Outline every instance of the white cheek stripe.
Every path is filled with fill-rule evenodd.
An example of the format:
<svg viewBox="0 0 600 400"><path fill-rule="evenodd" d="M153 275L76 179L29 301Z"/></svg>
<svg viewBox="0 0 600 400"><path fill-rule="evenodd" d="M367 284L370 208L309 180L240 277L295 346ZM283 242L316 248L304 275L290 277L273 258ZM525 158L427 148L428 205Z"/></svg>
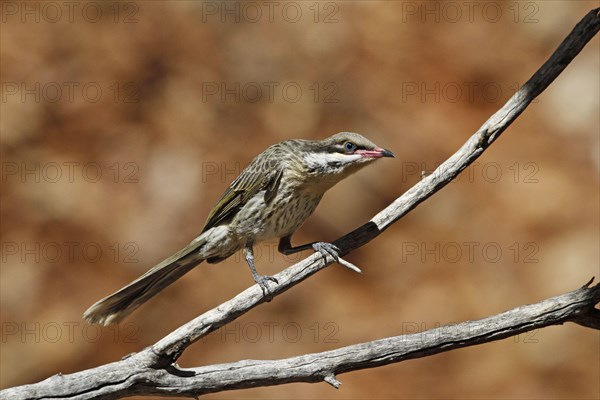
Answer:
<svg viewBox="0 0 600 400"><path fill-rule="evenodd" d="M330 163L341 162L343 166L345 164L350 163L361 158L361 155L357 154L348 155L339 153L316 153L312 152L307 154L304 158L306 165L310 168L321 169L327 167Z"/></svg>

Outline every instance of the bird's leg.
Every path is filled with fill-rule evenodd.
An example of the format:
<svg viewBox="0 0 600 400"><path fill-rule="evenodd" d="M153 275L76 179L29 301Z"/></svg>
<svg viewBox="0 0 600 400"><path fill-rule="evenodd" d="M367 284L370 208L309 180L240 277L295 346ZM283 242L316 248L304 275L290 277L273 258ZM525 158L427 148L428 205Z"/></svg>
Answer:
<svg viewBox="0 0 600 400"><path fill-rule="evenodd" d="M252 244L248 244L244 249L244 255L247 262L249 266L255 282L259 285L262 290L264 296L268 297L267 301L271 300L273 296L268 286L269 281L275 282L277 284L279 283L277 279L271 276L261 275L258 273L254 264L254 258Z"/></svg>
<svg viewBox="0 0 600 400"><path fill-rule="evenodd" d="M336 246L327 242L314 242L298 246L291 246L291 236L292 235L281 238L278 247L278 251L285 255L289 255L301 251L312 249L323 257L325 262L328 256L332 257L334 261L358 273L363 273L360 269L354 265L346 261L339 256L341 250Z"/></svg>
<svg viewBox="0 0 600 400"><path fill-rule="evenodd" d="M281 237L278 247L279 252L285 255L290 255L302 251L312 249L317 252L319 252L325 259L328 255L331 257L337 262L339 258L339 254L340 250L334 245L330 243L324 242L312 242L307 244L296 246L291 246L291 236L287 236L282 238Z"/></svg>

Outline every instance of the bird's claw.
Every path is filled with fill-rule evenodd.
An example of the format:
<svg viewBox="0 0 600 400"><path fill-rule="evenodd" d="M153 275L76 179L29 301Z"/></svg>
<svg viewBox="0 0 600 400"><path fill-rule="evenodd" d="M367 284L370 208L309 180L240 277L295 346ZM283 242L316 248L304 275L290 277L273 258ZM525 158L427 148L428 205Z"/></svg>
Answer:
<svg viewBox="0 0 600 400"><path fill-rule="evenodd" d="M270 289L269 288L268 284L270 281L279 284L278 280L272 276L264 275L259 275L255 277L255 281L259 286L260 287L267 302L269 302L273 299L273 295Z"/></svg>
<svg viewBox="0 0 600 400"><path fill-rule="evenodd" d="M324 242L318 242L313 244L313 248L316 252L320 253L326 263L327 259L327 256L331 256L333 260L341 265L354 271L358 273L362 274L362 271L358 267L351 263L345 260L339 256L341 250L336 246L330 243Z"/></svg>
<svg viewBox="0 0 600 400"><path fill-rule="evenodd" d="M340 249L336 246L330 243L324 242L317 242L312 245L313 249L317 252L321 254L325 262L326 261L327 256L331 256L334 261L339 262L339 257Z"/></svg>

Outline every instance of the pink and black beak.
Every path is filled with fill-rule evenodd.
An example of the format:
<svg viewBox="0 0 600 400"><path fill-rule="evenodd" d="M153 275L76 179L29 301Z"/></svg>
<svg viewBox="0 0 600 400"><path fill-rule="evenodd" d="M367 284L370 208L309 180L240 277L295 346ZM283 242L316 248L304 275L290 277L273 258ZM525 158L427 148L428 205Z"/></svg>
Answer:
<svg viewBox="0 0 600 400"><path fill-rule="evenodd" d="M359 149L355 151L356 154L360 154L362 157L367 158L373 158L390 157L394 158L395 157L394 153L386 149L380 148L376 148L372 149Z"/></svg>

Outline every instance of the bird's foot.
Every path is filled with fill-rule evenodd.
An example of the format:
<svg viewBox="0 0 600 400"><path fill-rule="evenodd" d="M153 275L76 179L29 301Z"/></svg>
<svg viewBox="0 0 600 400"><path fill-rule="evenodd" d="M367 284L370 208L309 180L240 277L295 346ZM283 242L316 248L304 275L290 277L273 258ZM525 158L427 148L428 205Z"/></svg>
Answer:
<svg viewBox="0 0 600 400"><path fill-rule="evenodd" d="M254 278L255 282L259 285L267 302L269 302L273 299L273 295L268 285L269 282L273 282L277 284L279 284L278 280L272 276L264 275L255 275Z"/></svg>
<svg viewBox="0 0 600 400"><path fill-rule="evenodd" d="M322 255L325 262L329 255L334 261L338 262L339 258L340 249L336 246L330 243L324 242L317 242L312 245L314 250Z"/></svg>
<svg viewBox="0 0 600 400"><path fill-rule="evenodd" d="M327 256L330 256L333 260L341 265L354 271L362 274L362 271L356 266L340 257L340 249L336 246L330 243L324 242L315 242L312 246L315 251L321 254L325 262L327 261Z"/></svg>

